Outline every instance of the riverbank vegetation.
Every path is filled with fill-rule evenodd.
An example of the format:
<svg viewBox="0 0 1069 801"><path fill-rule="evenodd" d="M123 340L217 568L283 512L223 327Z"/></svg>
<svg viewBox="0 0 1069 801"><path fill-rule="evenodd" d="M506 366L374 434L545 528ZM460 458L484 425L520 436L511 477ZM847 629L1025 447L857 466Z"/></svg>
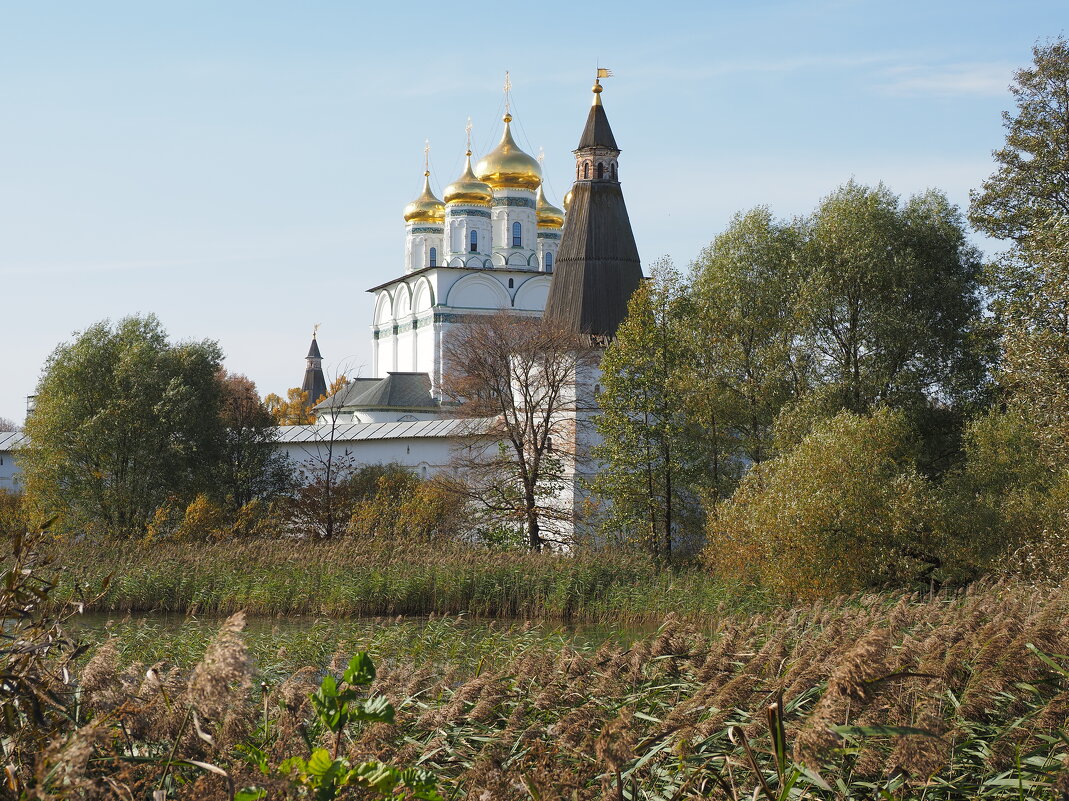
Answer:
<svg viewBox="0 0 1069 801"><path fill-rule="evenodd" d="M259 624L249 636L241 612L225 621L211 639L202 620L171 626L135 621L80 629L81 638L94 646L83 655L55 623L22 624L24 639L40 644L20 662L49 702L38 709L19 693L4 702L8 787L30 798L142 798L154 791L167 798L214 799L304 798L685 799L793 798L1060 799L1068 786L1069 598L1066 589L1007 582L936 594L864 594L781 608L761 614L723 610L691 625L670 614L652 633L591 639L540 625L475 625L454 618L281 628ZM51 577L24 558L8 586ZM31 622L41 607L29 594L21 600Z"/></svg>
<svg viewBox="0 0 1069 801"><path fill-rule="evenodd" d="M694 566L667 571L643 553L582 552L567 556L480 547L470 543L345 539L312 543L271 537L219 542L163 542L59 543L52 548L68 568L58 590L62 598L72 597L77 586L99 586L110 576L106 591L90 607L90 611L227 615L241 610L256 615L328 615L338 617L393 615L420 616L435 614L577 622L615 622L622 625L656 621L671 611L687 619L698 619L723 608L758 611L767 608L769 600L762 591L721 582Z"/></svg>

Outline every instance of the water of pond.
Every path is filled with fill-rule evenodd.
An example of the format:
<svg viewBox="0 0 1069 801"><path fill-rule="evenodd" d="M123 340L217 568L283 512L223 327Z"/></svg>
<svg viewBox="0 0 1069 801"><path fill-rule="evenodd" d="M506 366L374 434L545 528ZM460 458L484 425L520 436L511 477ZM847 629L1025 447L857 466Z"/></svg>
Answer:
<svg viewBox="0 0 1069 801"><path fill-rule="evenodd" d="M306 664L321 667L358 650L367 650L373 657L390 662L402 662L462 670L506 661L531 649L595 651L608 641L625 648L656 630L656 625L565 625L509 620L485 620L458 618L339 619L302 617L250 618L246 621L245 640L258 671L265 676L283 676ZM159 614L113 615L93 613L80 616L72 628L88 643L113 638L121 663L165 664L186 667L198 661L225 618Z"/></svg>

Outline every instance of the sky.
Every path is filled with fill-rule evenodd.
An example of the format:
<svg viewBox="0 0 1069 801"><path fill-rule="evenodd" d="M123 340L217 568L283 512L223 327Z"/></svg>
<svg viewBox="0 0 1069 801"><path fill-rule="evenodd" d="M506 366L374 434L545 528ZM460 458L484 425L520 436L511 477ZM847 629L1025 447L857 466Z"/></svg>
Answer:
<svg viewBox="0 0 1069 801"><path fill-rule="evenodd" d="M511 73L515 135L529 153L544 149L548 199L558 205L570 185L574 149L585 120L596 66L613 69L602 97L619 145L621 181L643 263L667 256L684 269L738 212L763 204L781 218L805 213L846 180L884 184L904 197L935 186L961 206L993 169L990 153L1004 141L1001 113L1013 107L1007 88L1015 69L1029 65L1034 42L1063 34L1069 25L1065 0L698 2L385 3L206 0L69 3L0 0L0 416L19 422L50 352L96 321L154 312L174 340L218 340L230 371L252 377L263 395L301 384L310 335L317 324L327 372L370 375L371 287L399 276L403 268L403 206L421 191L425 139L431 142L432 185L438 193L461 172L467 119L471 116L476 157L494 146L501 134L504 71ZM999 244L975 238L989 254Z"/></svg>

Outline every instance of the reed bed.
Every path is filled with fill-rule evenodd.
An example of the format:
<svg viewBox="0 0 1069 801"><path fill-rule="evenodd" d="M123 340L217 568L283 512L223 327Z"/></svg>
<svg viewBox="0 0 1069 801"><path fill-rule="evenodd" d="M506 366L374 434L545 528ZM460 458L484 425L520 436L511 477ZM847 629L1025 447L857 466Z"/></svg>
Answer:
<svg viewBox="0 0 1069 801"><path fill-rule="evenodd" d="M281 615L351 617L453 615L627 624L657 621L670 611L685 619L697 619L723 608L752 611L769 607L764 594L719 582L697 568L663 569L642 556L606 552L559 555L495 551L455 543L384 543L345 539L319 543L273 539L252 539L222 543L168 541L155 543L68 543L52 546L58 562L68 567L56 596L61 600L74 596L76 582L96 588L110 575L108 590L92 607L98 612L152 612L225 616L241 610L252 616Z"/></svg>
<svg viewBox="0 0 1069 801"><path fill-rule="evenodd" d="M88 790L118 786L141 798L160 773L132 760L105 785L105 772L132 748L187 757L162 787L167 798L228 799L229 786L260 788L271 798L301 797L291 779L244 760L251 743L268 767L306 748L333 743L331 734L315 727L308 700L326 669L336 674L355 646L367 648L380 666L371 691L389 698L397 712L393 722L351 726L337 744L353 764L370 759L420 767L436 777L443 798L458 799L803 799L1064 799L1069 791L1069 626L1069 588L977 584L962 593L928 596L872 594L753 614L722 614L697 625L668 616L656 632L630 642L582 643L537 626L473 628L464 621L437 619L422 624L378 622L348 638L321 637L339 650L297 653L287 668L312 660L284 679L275 674L257 691L262 676L233 619L195 667L163 660L146 674L146 664L125 664L139 649L125 651L122 636L99 647L82 672L80 698L87 718L106 721L89 733L91 754L68 774ZM189 705L198 711L207 739L180 734L179 720ZM200 762L218 766L227 777L196 768ZM65 765L62 748L42 761ZM338 797L363 798L359 790ZM63 748L79 746L75 736Z"/></svg>

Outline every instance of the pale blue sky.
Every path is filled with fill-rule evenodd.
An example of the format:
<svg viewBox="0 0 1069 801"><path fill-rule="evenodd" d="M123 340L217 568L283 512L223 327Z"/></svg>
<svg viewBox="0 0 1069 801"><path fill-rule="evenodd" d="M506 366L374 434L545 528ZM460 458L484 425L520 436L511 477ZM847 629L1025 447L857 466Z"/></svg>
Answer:
<svg viewBox="0 0 1069 801"><path fill-rule="evenodd" d="M311 326L321 322L320 340L328 368L369 366L370 287L399 275L402 262L402 207L420 191L423 139L431 139L433 179L438 191L460 172L466 117L472 116L478 153L499 137L503 72L511 69L519 140L534 153L544 146L550 199L558 205L569 184L572 153L586 115L595 63L614 69L603 98L619 144L625 194L644 263L669 254L683 267L741 210L765 203L780 217L805 212L846 179L885 183L901 195L939 186L959 205L991 170L990 151L1003 141L1000 112L1012 105L1006 88L1015 68L1029 64L1034 41L1062 33L1069 22L1065 0L879 2L517 3L195 2L0 2L0 415L20 421L45 359L56 344L99 319L154 311L174 338L218 339L232 371L247 373L265 394L300 383Z"/></svg>

